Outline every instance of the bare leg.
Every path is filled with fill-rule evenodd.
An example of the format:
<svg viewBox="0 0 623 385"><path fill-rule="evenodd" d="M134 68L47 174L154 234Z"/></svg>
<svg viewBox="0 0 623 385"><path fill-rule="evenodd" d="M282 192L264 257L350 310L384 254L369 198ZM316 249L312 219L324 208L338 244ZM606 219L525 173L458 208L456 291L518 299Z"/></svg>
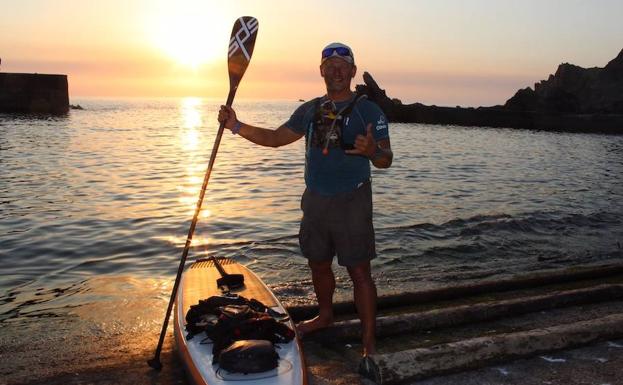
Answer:
<svg viewBox="0 0 623 385"><path fill-rule="evenodd" d="M371 276L371 269L370 262L366 261L358 265L347 267L348 271L354 286L354 299L357 310L362 326L362 332L363 354L364 356L376 353L375 333L376 325L376 306L377 296L376 287Z"/></svg>
<svg viewBox="0 0 623 385"><path fill-rule="evenodd" d="M308 261L308 264L311 270L313 283L319 307L319 315L313 319L301 322L296 326L299 333L304 334L329 326L333 321L333 304L332 300L335 289L335 278L331 266L331 261L319 262Z"/></svg>

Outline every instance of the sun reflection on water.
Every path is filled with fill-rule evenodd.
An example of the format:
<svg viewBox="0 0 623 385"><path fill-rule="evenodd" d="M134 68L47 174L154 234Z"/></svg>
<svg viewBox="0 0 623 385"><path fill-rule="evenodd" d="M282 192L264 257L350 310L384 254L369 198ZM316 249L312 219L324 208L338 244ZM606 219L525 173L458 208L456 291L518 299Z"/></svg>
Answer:
<svg viewBox="0 0 623 385"><path fill-rule="evenodd" d="M169 236L160 236L154 237L155 239L169 243L174 245L178 247L184 247L187 237L186 239L186 235L173 236L171 235ZM207 246L212 243L214 243L214 239L206 236L199 236L195 234L192 239L191 247L202 247L202 251L207 251ZM218 241L222 244L222 239Z"/></svg>
<svg viewBox="0 0 623 385"><path fill-rule="evenodd" d="M192 151L198 149L201 143L201 136L198 128L200 128L203 122L201 111L202 100L199 98L188 97L181 100L181 113L183 130L181 132L182 137L181 140L184 150L188 150Z"/></svg>
<svg viewBox="0 0 623 385"><path fill-rule="evenodd" d="M197 200L200 192L205 170L205 161L202 150L204 138L201 129L203 125L203 102L201 98L189 97L180 100L180 110L182 125L180 132L180 138L181 148L185 151L189 153L186 169L186 176L178 189L181 193L179 201L186 209L185 211L190 219L194 215L196 208ZM193 246L206 246L209 242L208 238L195 234L193 241ZM204 219L208 218L212 215L212 211L204 207L199 214L199 219ZM181 241L175 237L169 240L176 244Z"/></svg>

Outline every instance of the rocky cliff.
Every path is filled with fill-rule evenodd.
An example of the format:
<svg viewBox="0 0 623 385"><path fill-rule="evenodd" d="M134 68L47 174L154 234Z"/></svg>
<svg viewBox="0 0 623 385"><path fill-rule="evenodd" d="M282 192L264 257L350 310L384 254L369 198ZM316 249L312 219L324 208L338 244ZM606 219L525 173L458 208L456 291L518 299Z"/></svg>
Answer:
<svg viewBox="0 0 623 385"><path fill-rule="evenodd" d="M619 55L604 67L584 68L568 63L561 64L555 73L547 79L535 84L534 89L528 88L521 89L503 105L491 107L461 108L429 106L419 103L405 105L400 100L391 98L379 86L369 73L363 73L364 85L356 85L357 92L365 93L383 109L390 121L471 126L507 127L546 130L616 133L623 133L623 49Z"/></svg>
<svg viewBox="0 0 623 385"><path fill-rule="evenodd" d="M512 110L572 114L623 114L623 49L616 58L611 61L603 68L596 67L592 68L584 68L568 63L564 63L559 66L556 72L547 79L535 84L534 90L528 88L520 90L504 104L505 108Z"/></svg>

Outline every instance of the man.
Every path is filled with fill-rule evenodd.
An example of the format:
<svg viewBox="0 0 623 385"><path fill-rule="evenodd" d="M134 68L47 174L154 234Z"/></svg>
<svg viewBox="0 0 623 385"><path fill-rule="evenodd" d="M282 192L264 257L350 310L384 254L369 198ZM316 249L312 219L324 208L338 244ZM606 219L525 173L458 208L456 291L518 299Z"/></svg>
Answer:
<svg viewBox="0 0 623 385"><path fill-rule="evenodd" d="M293 114L287 122L275 129L255 127L239 121L234 110L222 105L218 118L219 122L225 122L225 127L254 143L264 146L277 147L289 144L305 136L306 142L305 190L301 203L303 214L299 235L300 246L311 270L314 288L319 306L319 315L313 319L299 323L296 328L302 335L330 325L333 321L332 301L335 285L332 263L333 257L337 254L339 264L346 267L354 285L354 298L363 331L362 339L364 357L375 353L376 288L371 275L370 260L376 257L372 212L372 201L370 179L370 162L377 168L389 168L393 158L389 139L387 119L377 105L352 92L351 83L357 71L352 50L343 43L331 43L322 52L320 71L326 86L326 95L303 104Z"/></svg>

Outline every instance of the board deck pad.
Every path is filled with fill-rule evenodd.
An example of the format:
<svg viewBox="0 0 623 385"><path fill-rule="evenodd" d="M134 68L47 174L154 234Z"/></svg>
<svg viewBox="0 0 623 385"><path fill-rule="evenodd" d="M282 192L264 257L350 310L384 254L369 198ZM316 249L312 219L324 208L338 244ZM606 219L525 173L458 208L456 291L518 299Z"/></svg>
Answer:
<svg viewBox="0 0 623 385"><path fill-rule="evenodd" d="M191 265L188 270L184 273L184 284L185 286L183 302L184 307L183 310L185 315L190 306L198 303L200 299L205 299L211 296L224 294L217 286L215 281L222 276L215 267L213 260L199 260ZM272 307L277 306L275 299L255 274L251 274L247 268L230 259L219 259L219 263L228 274L244 274L244 286L231 292L249 299L253 298L261 302L268 307Z"/></svg>
<svg viewBox="0 0 623 385"><path fill-rule="evenodd" d="M302 349L297 338L286 344L276 344L277 350L280 357L278 368L266 372L246 375L238 373L229 373L223 370L219 370L218 365L212 365L212 344L201 343L205 336L199 335L190 340L186 340L185 321L185 316L190 307L211 296L224 294L215 282L221 277L212 260L206 259L197 261L190 265L183 274L180 288L177 294L175 303L176 307L175 312L174 333L181 357L189 373L189 378L196 384L220 385L239 384L277 385L286 384L290 385L307 384L306 371L302 354ZM244 285L230 292L251 299L256 299L272 309L282 313L287 312L266 285L252 272L244 266L229 258L218 258L219 263L227 274L242 274L244 278ZM291 320L287 320L286 324L291 328L296 328Z"/></svg>

